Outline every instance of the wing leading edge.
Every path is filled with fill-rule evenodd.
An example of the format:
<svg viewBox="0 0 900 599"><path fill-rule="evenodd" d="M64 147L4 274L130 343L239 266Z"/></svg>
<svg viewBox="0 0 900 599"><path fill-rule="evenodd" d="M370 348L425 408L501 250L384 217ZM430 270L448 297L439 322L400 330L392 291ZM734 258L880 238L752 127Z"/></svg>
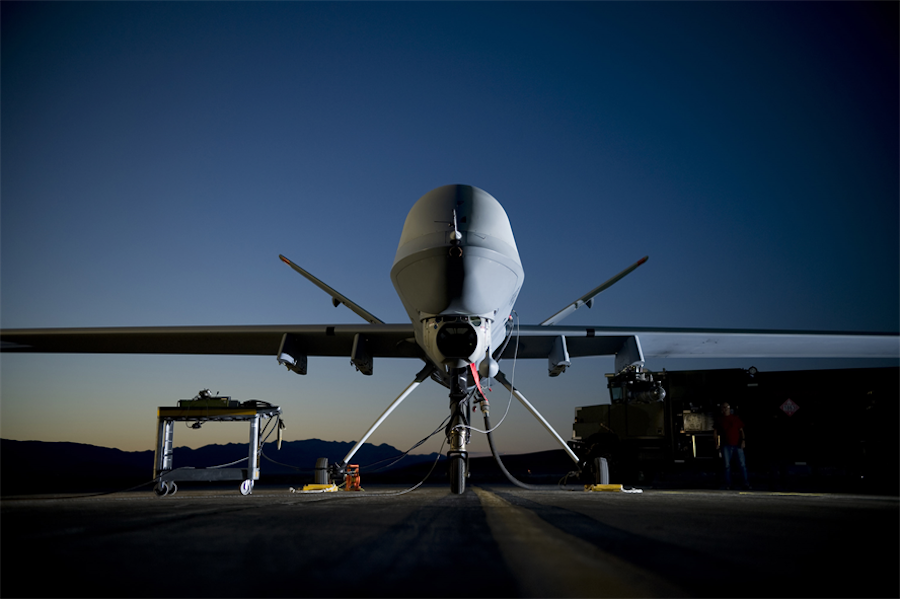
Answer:
<svg viewBox="0 0 900 599"><path fill-rule="evenodd" d="M512 339L500 357L548 358L551 377L561 373L569 364L569 358L579 357L615 355L617 371L633 363L642 362L646 358L868 358L900 359L900 337L896 334L785 331L771 330L659 329L639 328L558 326L522 326L518 332L518 345Z"/></svg>
<svg viewBox="0 0 900 599"><path fill-rule="evenodd" d="M412 325L377 324L373 325L301 325L166 327L77 328L67 329L21 329L0 331L0 350L17 352L66 353L199 354L264 355L277 356L286 334L290 337L294 348L311 356L351 356L355 340L364 339L369 353L372 357L421 357L421 352L415 341Z"/></svg>

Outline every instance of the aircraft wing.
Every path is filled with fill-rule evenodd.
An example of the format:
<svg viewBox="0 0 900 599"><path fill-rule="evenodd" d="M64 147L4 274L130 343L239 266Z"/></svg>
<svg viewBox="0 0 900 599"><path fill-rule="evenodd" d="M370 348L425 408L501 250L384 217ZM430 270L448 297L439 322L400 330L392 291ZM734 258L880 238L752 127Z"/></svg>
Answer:
<svg viewBox="0 0 900 599"><path fill-rule="evenodd" d="M518 345L513 337L502 354L502 358L547 358L550 362L550 375L554 376L564 371L570 357L615 355L617 371L633 363L641 362L646 358L763 358L900 358L900 337L896 334L779 331L775 330L654 329L646 328L556 326L521 326L518 331Z"/></svg>
<svg viewBox="0 0 900 599"><path fill-rule="evenodd" d="M89 328L55 329L13 329L0 331L0 350L6 352L71 353L198 354L273 355L297 373L305 373L306 356L348 356L364 374L371 374L373 357L424 358L424 353L416 343L412 324L371 324L367 325L299 325ZM729 358L733 357L806 358L900 358L900 337L896 334L692 329L666 329L539 325L518 327L500 358L548 359L551 377L563 373L573 357L616 355L616 371L648 358ZM292 361L281 360L285 353Z"/></svg>
<svg viewBox="0 0 900 599"><path fill-rule="evenodd" d="M279 355L287 345L300 356L351 356L362 340L370 357L420 357L422 353L415 341L412 325L373 324L369 325L300 325L160 327L82 328L52 329L12 329L0 331L0 350L16 352L67 353L198 354Z"/></svg>

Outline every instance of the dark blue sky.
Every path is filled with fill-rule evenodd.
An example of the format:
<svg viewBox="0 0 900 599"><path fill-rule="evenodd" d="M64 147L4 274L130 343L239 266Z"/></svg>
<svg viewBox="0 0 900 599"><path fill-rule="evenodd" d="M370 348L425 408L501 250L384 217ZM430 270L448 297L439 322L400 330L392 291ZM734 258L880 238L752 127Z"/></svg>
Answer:
<svg viewBox="0 0 900 599"><path fill-rule="evenodd" d="M359 322L277 260L281 252L388 322L406 319L388 276L405 214L417 198L448 182L474 184L495 196L509 213L527 276L516 308L524 323L537 323L645 254L651 260L565 324L881 331L900 329L898 9L897 3L2 3L0 261L3 327ZM278 369L272 358L3 356L2 437L81 441L139 450L153 446L155 408L205 388L281 403L302 427L289 429L293 438L355 439L419 370L413 363L378 361L372 380L355 373L345 360L314 360L305 379ZM575 406L601 402L611 360L580 361L560 379L547 380L545 363L519 363L520 387L566 436ZM435 387L413 397L378 441L408 446L435 427L447 410L444 390ZM516 415L501 439L511 452L551 447L541 430ZM184 432L175 442L202 445L196 432Z"/></svg>

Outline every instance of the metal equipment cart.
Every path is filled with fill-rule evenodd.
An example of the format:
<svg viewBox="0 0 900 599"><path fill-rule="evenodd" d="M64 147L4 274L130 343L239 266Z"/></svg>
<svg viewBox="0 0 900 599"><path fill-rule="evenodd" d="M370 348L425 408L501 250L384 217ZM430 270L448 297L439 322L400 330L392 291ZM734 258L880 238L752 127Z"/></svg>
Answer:
<svg viewBox="0 0 900 599"><path fill-rule="evenodd" d="M154 479L158 479L154 491L160 496L174 494L177 490L176 481L241 481L240 490L242 495L251 495L255 480L259 480L259 445L260 423L262 418L281 417L281 407L271 405L259 406L263 402L239 404L226 398L211 398L219 401L220 408L209 401L182 401L180 407L159 407L156 452L154 466ZM196 468L186 467L174 468L173 452L174 422L190 422L233 421L245 421L250 423L249 450L247 467L232 467Z"/></svg>

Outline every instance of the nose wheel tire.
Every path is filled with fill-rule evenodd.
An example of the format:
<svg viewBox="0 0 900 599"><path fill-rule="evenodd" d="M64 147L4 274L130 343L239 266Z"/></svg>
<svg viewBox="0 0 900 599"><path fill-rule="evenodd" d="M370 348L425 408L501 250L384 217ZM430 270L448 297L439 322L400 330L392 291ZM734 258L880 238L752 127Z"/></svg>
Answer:
<svg viewBox="0 0 900 599"><path fill-rule="evenodd" d="M163 481L153 488L157 496L174 495L177 491L177 484L173 481Z"/></svg>
<svg viewBox="0 0 900 599"><path fill-rule="evenodd" d="M246 496L252 494L253 485L253 481L248 479L242 482L240 486L240 491L242 495Z"/></svg>
<svg viewBox="0 0 900 599"><path fill-rule="evenodd" d="M466 458L461 455L457 454L450 457L450 480L451 494L462 495L465 491L466 479L467 475Z"/></svg>

